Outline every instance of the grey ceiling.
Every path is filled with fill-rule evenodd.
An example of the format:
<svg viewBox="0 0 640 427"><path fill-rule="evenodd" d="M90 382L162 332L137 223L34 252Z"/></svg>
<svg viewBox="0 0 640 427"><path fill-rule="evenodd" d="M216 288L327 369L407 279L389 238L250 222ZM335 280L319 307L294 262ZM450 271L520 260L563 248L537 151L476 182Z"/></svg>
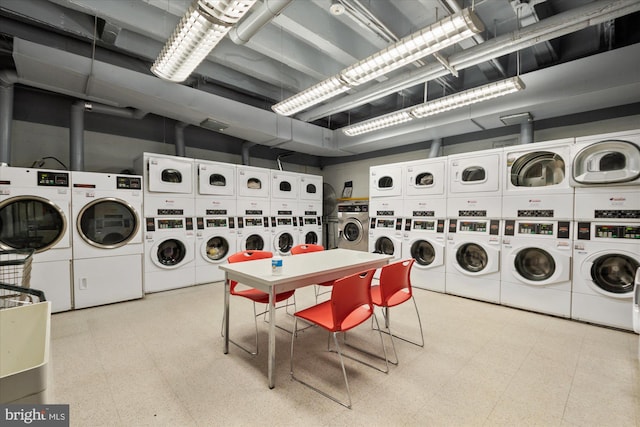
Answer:
<svg viewBox="0 0 640 427"><path fill-rule="evenodd" d="M16 102L28 120L39 121L37 114L26 113L25 103L84 100L143 111L149 124L152 116L197 126L208 117L228 127L221 133L200 129L187 134L186 144L196 146L205 133L220 143L205 147L222 151L247 140L280 153L290 151L321 158L350 156L504 127L499 116L529 111L537 122L613 107L618 115L640 102L640 1L536 0L523 1L491 0L463 1L453 0L340 0L348 12L336 17L329 12L331 0L294 0L246 42L228 36L220 43L186 83L180 85L162 81L151 74L149 68L191 1L187 0L0 0L0 68L16 72L18 87ZM353 63L463 7L472 7L486 26L485 32L439 53L439 58L430 56L290 118L275 115L270 106L334 74ZM358 137L348 137L338 129L346 125L519 73L527 88L523 92ZM247 17L287 2L258 0ZM122 129L136 129L119 119ZM446 61L455 72L441 64Z"/></svg>

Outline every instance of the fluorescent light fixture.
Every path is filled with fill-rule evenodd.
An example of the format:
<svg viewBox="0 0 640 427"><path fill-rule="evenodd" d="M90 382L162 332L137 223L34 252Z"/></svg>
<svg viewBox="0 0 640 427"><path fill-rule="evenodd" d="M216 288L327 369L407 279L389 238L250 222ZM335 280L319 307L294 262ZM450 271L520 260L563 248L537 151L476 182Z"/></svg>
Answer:
<svg viewBox="0 0 640 427"><path fill-rule="evenodd" d="M374 79L426 56L474 35L485 30L484 26L477 16L468 9L464 9L410 35L405 37L388 47L343 70L340 75L345 82L351 86L356 86Z"/></svg>
<svg viewBox="0 0 640 427"><path fill-rule="evenodd" d="M431 101L425 103L412 108L410 113L417 118L421 118L447 111L509 94L526 88L524 84L518 76L513 78L491 83L447 96Z"/></svg>
<svg viewBox="0 0 640 427"><path fill-rule="evenodd" d="M152 72L160 78L174 82L181 82L185 80L229 31L236 22L244 16L257 0L195 0L189 8L170 37L151 68Z"/></svg>
<svg viewBox="0 0 640 427"><path fill-rule="evenodd" d="M277 113L288 116L308 108L346 91L350 88L372 80L462 40L470 37L477 33L484 31L484 26L478 17L470 9L464 9L406 37L386 48L344 69L336 75L329 78L273 106L272 109Z"/></svg>
<svg viewBox="0 0 640 427"><path fill-rule="evenodd" d="M287 116L294 114L307 108L310 106L323 101L348 90L349 86L345 85L337 76L333 76L277 104L273 105L272 108L276 113Z"/></svg>
<svg viewBox="0 0 640 427"><path fill-rule="evenodd" d="M345 134L349 136L353 136L392 126L409 121L413 118L422 118L458 108L509 94L526 88L524 84L519 77L513 77L508 79L488 84L444 97L372 119L349 126L342 129Z"/></svg>
<svg viewBox="0 0 640 427"><path fill-rule="evenodd" d="M413 119L413 118L408 111L399 111L373 119L350 126L343 129L344 133L349 136L355 136L361 134L407 122Z"/></svg>

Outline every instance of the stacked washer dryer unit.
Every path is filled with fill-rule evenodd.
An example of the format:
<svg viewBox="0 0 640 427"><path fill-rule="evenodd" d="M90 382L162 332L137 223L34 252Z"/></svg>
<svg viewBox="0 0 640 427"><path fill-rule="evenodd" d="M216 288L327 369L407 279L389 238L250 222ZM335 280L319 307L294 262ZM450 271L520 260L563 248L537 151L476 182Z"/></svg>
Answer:
<svg viewBox="0 0 640 427"><path fill-rule="evenodd" d="M300 229L298 224L299 208L298 204L299 188L299 175L291 172L286 172L278 170L271 170L271 191L270 208L272 253L282 255L290 255L291 248L299 243L299 239Z"/></svg>
<svg viewBox="0 0 640 427"><path fill-rule="evenodd" d="M218 268L220 264L226 263L229 255L237 252L236 213L236 166L232 164L196 159L194 168L196 175L195 213L196 217L195 283L200 284L220 281L224 280L224 272Z"/></svg>
<svg viewBox="0 0 640 427"><path fill-rule="evenodd" d="M262 250L271 251L271 234L269 214L270 210L270 184L271 178L269 169L242 165L238 165L236 169L237 201L237 233L238 239L237 250Z"/></svg>
<svg viewBox="0 0 640 427"><path fill-rule="evenodd" d="M504 222L501 270L501 289L500 300L502 304L548 314L569 318L571 310L571 285L573 190L568 181L571 168L571 149L573 138L504 148L504 182L502 207Z"/></svg>
<svg viewBox="0 0 640 427"><path fill-rule="evenodd" d="M577 138L572 151L572 167L571 182L575 189L575 228L572 307L571 317L575 319L630 330L634 329L629 314L632 308L634 275L640 264L640 130Z"/></svg>
<svg viewBox="0 0 640 427"><path fill-rule="evenodd" d="M188 158L151 153L145 153L133 162L137 173L144 176L144 213L145 217L144 234L145 255L144 260L144 292L149 293L190 286L195 283L195 234L193 218L194 214L194 160Z"/></svg>
<svg viewBox="0 0 640 427"><path fill-rule="evenodd" d="M322 176L306 174L299 174L299 189L298 208L300 233L299 238L299 243L304 244L323 244L323 226L322 222L323 210L323 180Z"/></svg>
<svg viewBox="0 0 640 427"><path fill-rule="evenodd" d="M452 294L495 303L500 301L500 236L502 177L500 170L502 163L502 148L448 156L448 183L447 214L449 225L447 234L446 261L446 292Z"/></svg>
<svg viewBox="0 0 640 427"><path fill-rule="evenodd" d="M138 176L75 171L71 175L73 189L72 196L72 222L75 226L73 237L73 265L74 305L76 309L141 298L143 294L143 262L144 250L142 234L143 208L143 176Z"/></svg>
<svg viewBox="0 0 640 427"><path fill-rule="evenodd" d="M370 182L369 193L370 199L369 214L370 218L369 233L369 251L393 256L390 262L402 260L403 220L403 163L392 164L370 167ZM379 278L379 268L373 278Z"/></svg>
<svg viewBox="0 0 640 427"><path fill-rule="evenodd" d="M72 251L71 240L72 233L70 209L71 201L70 173L66 171L46 170L2 166L0 170L0 248L5 250L34 248L30 287L44 291L48 300L52 302L52 312L66 311L72 308L72 290L71 269Z"/></svg>
<svg viewBox="0 0 640 427"><path fill-rule="evenodd" d="M440 292L445 292L445 273L446 201L446 173L447 161L445 157L403 163L404 191L405 196L403 206L405 221L402 248L402 254L404 258L411 257L415 259L411 272L411 282L413 287Z"/></svg>

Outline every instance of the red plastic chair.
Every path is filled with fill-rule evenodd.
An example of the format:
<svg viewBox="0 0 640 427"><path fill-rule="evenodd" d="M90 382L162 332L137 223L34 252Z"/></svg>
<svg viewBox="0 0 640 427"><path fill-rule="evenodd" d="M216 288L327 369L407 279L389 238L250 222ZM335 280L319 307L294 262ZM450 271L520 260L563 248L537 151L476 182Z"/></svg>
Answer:
<svg viewBox="0 0 640 427"><path fill-rule="evenodd" d="M247 298L253 302L255 329L255 351L253 352L230 339L230 342L247 352L253 355L258 354L258 338L257 317L269 311L267 310L260 313L256 313L256 303L265 304L269 304L269 294L260 290L253 288L237 289L238 285L238 281L230 281L230 294L236 296ZM245 250L229 256L227 259L229 263L241 262L268 258L272 258L273 254L269 251ZM294 295L294 290L276 294L275 303L287 300ZM222 328L224 329L224 318Z"/></svg>
<svg viewBox="0 0 640 427"><path fill-rule="evenodd" d="M382 308L386 327L390 336L395 357L395 362L389 362L397 366L398 360L395 345L393 339L394 337L418 346L424 347L424 339L422 326L418 309L412 290L410 278L410 272L415 259L412 259L399 261L382 267L378 285L371 287L371 294L373 304ZM421 337L421 342L415 342L393 334L391 331L389 313L389 308L397 306L409 300L413 300L414 306L416 311Z"/></svg>
<svg viewBox="0 0 640 427"><path fill-rule="evenodd" d="M294 372L294 346L296 335L292 335L290 367L291 378L297 381L330 399L348 408L352 407L351 396L342 353L337 337L337 333L344 333L363 323L372 317L377 324L377 320L373 314L374 309L371 298L370 288L375 269L358 273L339 279L334 282L330 300L321 303L295 313L294 331L297 325L297 320L302 319L310 323L315 324L327 330L333 338L340 361L348 397L347 403L295 377ZM353 358L349 356L345 356L385 373L388 372L388 360L381 332L378 328L386 369L381 369L362 360ZM366 353L367 351L356 349Z"/></svg>
<svg viewBox="0 0 640 427"><path fill-rule="evenodd" d="M324 251L324 247L320 245L316 244L300 244L291 248L291 254L294 255L308 253L313 252ZM330 290L320 292L321 287L328 287L332 286L334 281L328 281L314 285L314 288L316 303L318 302L318 296L330 292Z"/></svg>

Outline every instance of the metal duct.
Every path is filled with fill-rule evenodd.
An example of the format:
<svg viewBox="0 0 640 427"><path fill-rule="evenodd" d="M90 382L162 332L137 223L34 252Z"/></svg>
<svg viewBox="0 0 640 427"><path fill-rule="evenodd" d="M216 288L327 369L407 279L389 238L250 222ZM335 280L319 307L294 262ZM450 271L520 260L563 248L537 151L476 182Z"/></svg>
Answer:
<svg viewBox="0 0 640 427"><path fill-rule="evenodd" d="M440 149L442 144L442 138L436 138L434 139L433 139L430 147L430 151L428 157L429 158L434 158L439 156Z"/></svg>
<svg viewBox="0 0 640 427"><path fill-rule="evenodd" d="M250 157L249 154L250 148L257 144L249 141L244 141L242 144L242 165L249 165L249 161Z"/></svg>
<svg viewBox="0 0 640 427"><path fill-rule="evenodd" d="M528 144L533 143L533 120L528 120L522 122L520 126L520 144Z"/></svg>
<svg viewBox="0 0 640 427"><path fill-rule="evenodd" d="M176 156L182 157L186 157L186 150L185 145L184 130L189 124L182 122L177 122L175 125L175 152Z"/></svg>
<svg viewBox="0 0 640 427"><path fill-rule="evenodd" d="M13 115L14 84L18 80L17 75L14 71L8 70L2 70L0 73L0 163L6 164L10 164L11 160L11 132Z"/></svg>
<svg viewBox="0 0 640 427"><path fill-rule="evenodd" d="M275 18L285 8L290 4L292 0L265 0L258 9L247 17L238 25L232 28L228 33L231 40L235 43L241 45L246 43L265 25Z"/></svg>

